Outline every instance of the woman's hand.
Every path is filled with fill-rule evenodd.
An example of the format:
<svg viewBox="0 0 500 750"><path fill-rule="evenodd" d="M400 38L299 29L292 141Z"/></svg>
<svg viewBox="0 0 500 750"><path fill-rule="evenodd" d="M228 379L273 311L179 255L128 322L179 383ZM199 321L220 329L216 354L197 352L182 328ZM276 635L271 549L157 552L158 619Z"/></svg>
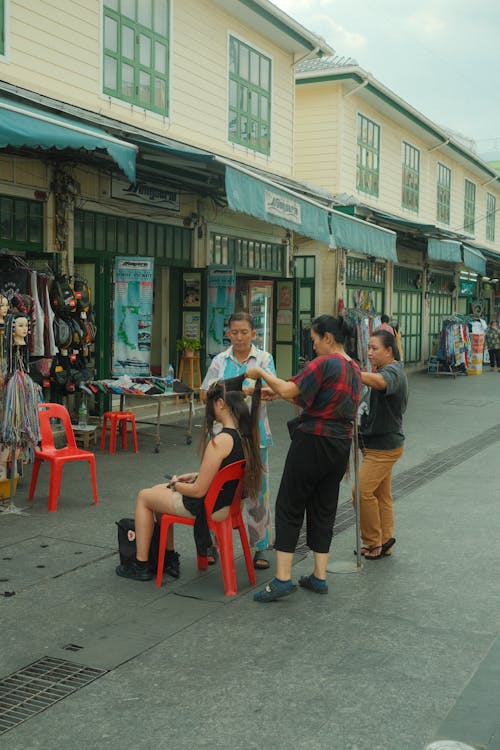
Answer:
<svg viewBox="0 0 500 750"><path fill-rule="evenodd" d="M199 473L196 472L192 473L188 473L177 476L172 478L172 481L180 481L182 482L193 483L196 479Z"/></svg>
<svg viewBox="0 0 500 750"><path fill-rule="evenodd" d="M262 389L261 394L261 400L264 401L271 401L275 400L279 398L279 396L272 391L272 389L265 385Z"/></svg>
<svg viewBox="0 0 500 750"><path fill-rule="evenodd" d="M262 377L263 373L263 372L262 368L258 367L251 367L246 369L245 376L250 379L255 380L256 380Z"/></svg>

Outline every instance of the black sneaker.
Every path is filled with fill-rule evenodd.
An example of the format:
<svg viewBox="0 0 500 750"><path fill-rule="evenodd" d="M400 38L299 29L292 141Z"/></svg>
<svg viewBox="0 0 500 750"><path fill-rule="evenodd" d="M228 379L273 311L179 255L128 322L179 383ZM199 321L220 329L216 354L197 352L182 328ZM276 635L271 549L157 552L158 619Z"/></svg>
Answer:
<svg viewBox="0 0 500 750"><path fill-rule="evenodd" d="M170 550L166 550L165 560L164 565L164 572L177 579L180 575L180 555L176 551Z"/></svg>
<svg viewBox="0 0 500 750"><path fill-rule="evenodd" d="M300 587L313 591L318 594L328 594L328 585L326 582L322 585L316 583L313 579L313 574L308 576L301 576L298 582Z"/></svg>
<svg viewBox="0 0 500 750"><path fill-rule="evenodd" d="M154 577L149 565L143 566L138 565L135 560L129 560L129 561L116 567L116 574L119 576L139 581L149 581Z"/></svg>

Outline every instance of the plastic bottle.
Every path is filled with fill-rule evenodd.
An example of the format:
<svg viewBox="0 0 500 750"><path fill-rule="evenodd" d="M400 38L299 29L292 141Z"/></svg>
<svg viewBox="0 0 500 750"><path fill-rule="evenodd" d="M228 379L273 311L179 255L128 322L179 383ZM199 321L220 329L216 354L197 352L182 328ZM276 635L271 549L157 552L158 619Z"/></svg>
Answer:
<svg viewBox="0 0 500 750"><path fill-rule="evenodd" d="M169 364L167 371L166 382L166 392L170 393L174 392L173 391L174 369L172 365L173 364Z"/></svg>
<svg viewBox="0 0 500 750"><path fill-rule="evenodd" d="M85 399L82 399L79 409L78 414L78 427L82 428L87 427L87 409Z"/></svg>

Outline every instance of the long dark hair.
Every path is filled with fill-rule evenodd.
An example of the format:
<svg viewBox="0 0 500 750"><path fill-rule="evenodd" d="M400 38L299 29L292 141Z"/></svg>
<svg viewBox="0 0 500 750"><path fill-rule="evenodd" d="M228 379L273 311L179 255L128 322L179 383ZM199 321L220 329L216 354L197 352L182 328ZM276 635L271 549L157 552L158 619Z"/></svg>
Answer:
<svg viewBox="0 0 500 750"><path fill-rule="evenodd" d="M260 450L259 413L262 383L260 379L256 381L249 410L242 390L226 390L226 381L217 381L211 385L207 393L205 416L200 439L199 452L202 456L209 441L214 438L214 425L215 421L214 401L222 398L231 412L237 424L237 429L241 439L246 462L245 471L245 491L251 497L257 497L261 487L264 468L262 463Z"/></svg>
<svg viewBox="0 0 500 750"><path fill-rule="evenodd" d="M372 338L373 337L379 338L384 348L391 348L393 353L394 358L396 361L400 361L400 355L399 350L397 346L395 336L388 331L384 329L378 329L371 334Z"/></svg>
<svg viewBox="0 0 500 750"><path fill-rule="evenodd" d="M351 324L342 316L335 317L330 315L324 314L314 319L312 323L312 329L320 338L324 338L326 333L330 333L338 344L342 344L346 350L352 350L352 340L354 336L354 330Z"/></svg>
<svg viewBox="0 0 500 750"><path fill-rule="evenodd" d="M26 338L28 339L30 332L29 326L30 322L29 316L22 313L8 313L5 318L4 348L5 352L6 372L8 376L12 375L15 370L22 370L27 372L29 368L29 352L27 344L27 339L24 345L14 345L14 334L16 326L16 321L21 318L25 319L28 323L28 334Z"/></svg>

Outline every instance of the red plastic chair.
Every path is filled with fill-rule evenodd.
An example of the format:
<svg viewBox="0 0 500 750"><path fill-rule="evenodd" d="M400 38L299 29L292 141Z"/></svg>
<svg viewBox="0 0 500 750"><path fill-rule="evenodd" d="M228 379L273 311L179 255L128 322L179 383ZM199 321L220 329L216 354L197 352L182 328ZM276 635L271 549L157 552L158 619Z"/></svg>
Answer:
<svg viewBox="0 0 500 750"><path fill-rule="evenodd" d="M38 412L41 436L41 447L35 449L35 456L28 499L33 500L41 464L45 461L50 462L50 472L48 506L48 510L54 513L57 509L63 466L66 462L81 460L88 461L90 466L94 499L94 504L98 503L95 462L95 457L92 452L80 449L76 445L73 429L68 411L63 405L52 403L43 403L38 405ZM51 419L61 419L65 432L67 445L62 448L55 448L51 426Z"/></svg>
<svg viewBox="0 0 500 750"><path fill-rule="evenodd" d="M237 594L236 574L234 561L233 538L233 530L238 530L244 554L248 575L251 584L255 586L256 580L250 548L242 514L241 504L243 492L243 482L245 463L244 459L226 466L217 473L211 485L205 498L205 506L209 529L214 533L218 546L224 586L224 592L226 596L233 596ZM161 586L162 580L168 528L175 523L194 526L194 518L187 518L171 514L163 514L161 520L156 586ZM223 485L232 480L239 480L227 518L221 521L213 521L212 515L216 501ZM198 570L208 569L208 562L207 557L197 556Z"/></svg>
<svg viewBox="0 0 500 750"><path fill-rule="evenodd" d="M106 431L108 420L110 425L110 431L109 454L116 454L116 443L117 429L120 429L122 445L122 449L127 449L127 423L130 421L132 433L134 452L138 453L138 446L135 415L131 412L125 411L109 411L104 413L101 436L100 450L104 450L106 438Z"/></svg>

